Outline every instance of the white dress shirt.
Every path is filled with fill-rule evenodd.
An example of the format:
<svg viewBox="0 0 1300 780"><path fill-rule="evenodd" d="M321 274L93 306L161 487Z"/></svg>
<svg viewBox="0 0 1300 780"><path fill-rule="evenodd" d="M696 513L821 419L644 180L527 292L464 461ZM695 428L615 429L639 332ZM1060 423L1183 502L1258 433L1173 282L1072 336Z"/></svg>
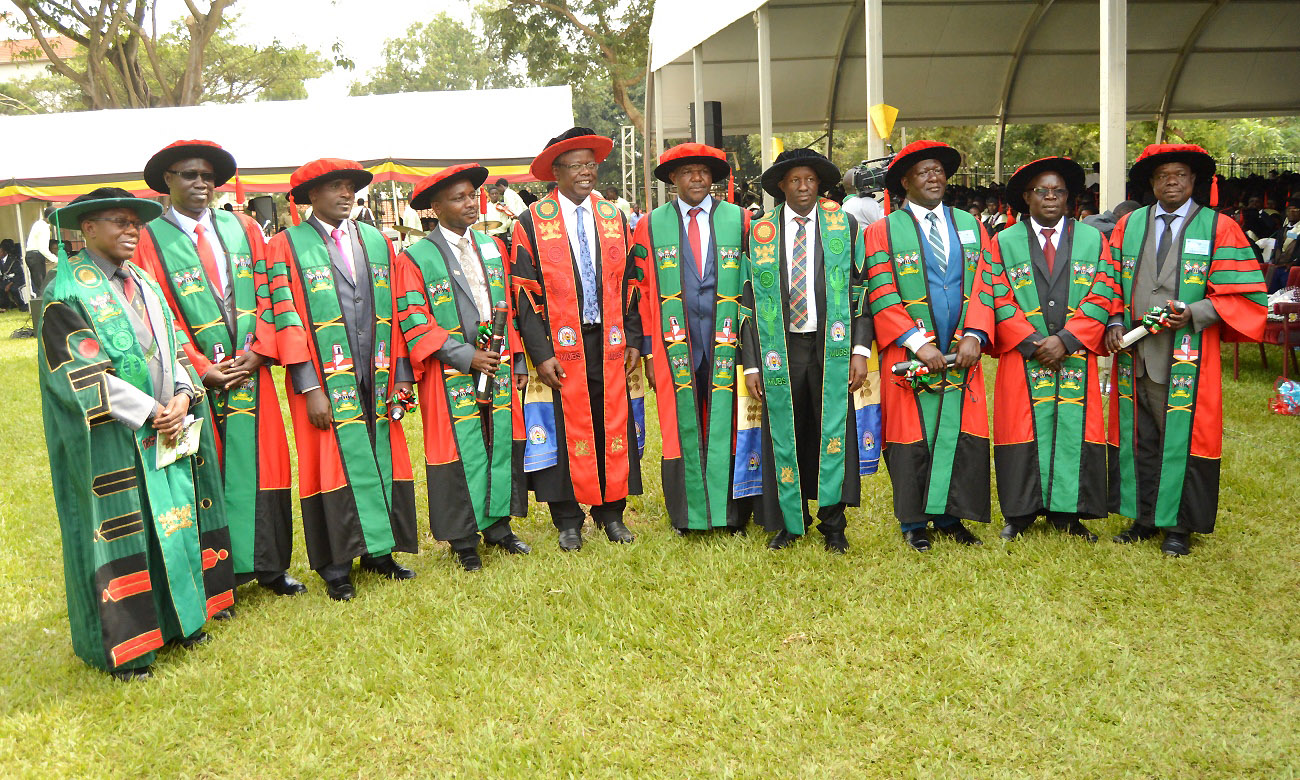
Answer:
<svg viewBox="0 0 1300 780"><path fill-rule="evenodd" d="M699 229L701 250L705 257L697 258L699 267L703 267L709 250L711 239L711 232L710 217L714 202L711 195L706 195L697 207L703 210L695 216ZM689 211L692 207L679 197L674 201L679 209L689 244L689 234L690 220Z"/></svg>
<svg viewBox="0 0 1300 780"><path fill-rule="evenodd" d="M938 230L942 241L945 258L951 253L948 245L949 237L949 225L944 205L941 203L932 209L928 209L920 205L908 200L906 206L919 223L921 230L921 239L928 244L931 224L927 215L932 213L936 215L938 222Z"/></svg>
<svg viewBox="0 0 1300 780"><path fill-rule="evenodd" d="M357 277L357 266L353 256L352 233L352 224L351 220L343 219L336 228L343 232L339 242L342 246L341 251L345 259L345 265L352 270L352 281L355 282ZM339 249L332 235L333 229L327 223L318 220L321 228L325 230L325 240L329 246Z"/></svg>
<svg viewBox="0 0 1300 780"><path fill-rule="evenodd" d="M215 232L210 209L203 209L198 220L193 219L179 212L174 208L170 208L170 214L177 225L179 225L196 247L198 242L196 226L202 224L204 229L207 242L211 249L215 258L219 279L213 282L219 286L219 294L224 298L229 288L229 263L221 243Z"/></svg>
<svg viewBox="0 0 1300 780"><path fill-rule="evenodd" d="M523 214L528 208L518 193L509 187L502 189L502 200L505 206L516 218Z"/></svg>
<svg viewBox="0 0 1300 780"><path fill-rule="evenodd" d="M1033 217L1029 217L1029 222L1035 236L1037 237L1040 248L1045 249L1046 243L1049 239L1056 250L1059 249L1062 231L1065 225L1065 217L1061 217L1055 225L1049 228L1045 228L1042 224L1037 222ZM1049 229L1054 231L1050 237L1050 239L1044 237L1043 232L1044 229Z"/></svg>
<svg viewBox="0 0 1300 780"><path fill-rule="evenodd" d="M50 252L48 246L52 236L51 225L42 217L37 219L32 225L28 234L24 248L24 252L36 251L45 257L47 261L52 262L56 261L56 256Z"/></svg>
<svg viewBox="0 0 1300 780"><path fill-rule="evenodd" d="M1172 213L1176 215L1169 226L1173 233L1173 238L1176 238L1192 208L1192 201L1190 198L1172 212L1167 212L1162 204L1157 203L1153 208L1156 215L1155 224L1155 233L1153 237L1158 247L1165 228L1165 220L1160 218L1160 215ZM1173 250L1171 239L1171 252Z"/></svg>
<svg viewBox="0 0 1300 780"><path fill-rule="evenodd" d="M818 209L815 205L811 212L807 215L808 221L804 226L807 252L806 277L807 303L807 316L805 325L800 329L791 324L789 333L809 333L817 331L818 319L818 312L815 285L818 237ZM799 224L794 221L799 215L786 204L782 209L785 250L787 261L787 285L793 290L793 261L795 241L795 234Z"/></svg>
<svg viewBox="0 0 1300 780"><path fill-rule="evenodd" d="M464 235L458 235L440 223L438 229L456 256L473 294L473 299L481 321L491 320L491 305L487 281L485 277L484 266L479 257L474 239L469 230L466 230ZM469 241L468 258L461 252L460 243L466 237Z"/></svg>

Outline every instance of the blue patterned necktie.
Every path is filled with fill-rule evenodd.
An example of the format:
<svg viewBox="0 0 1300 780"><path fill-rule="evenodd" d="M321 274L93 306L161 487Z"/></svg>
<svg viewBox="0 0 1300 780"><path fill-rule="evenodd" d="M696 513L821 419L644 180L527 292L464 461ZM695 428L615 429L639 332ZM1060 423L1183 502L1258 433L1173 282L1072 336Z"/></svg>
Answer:
<svg viewBox="0 0 1300 780"><path fill-rule="evenodd" d="M583 309L582 316L583 324L590 324L598 322L600 318L596 287L596 276L590 246L585 228L584 219L585 207L579 206L576 210L576 227L579 245L579 271L581 279L583 298Z"/></svg>
<svg viewBox="0 0 1300 780"><path fill-rule="evenodd" d="M793 218L797 224L794 239L791 268L790 303L791 325L796 329L801 330L807 327L808 320L807 281L807 255L806 224L810 218L797 216Z"/></svg>
<svg viewBox="0 0 1300 780"><path fill-rule="evenodd" d="M939 228L937 215L933 212L929 212L926 216L929 223L928 239L931 249L939 263L939 267L942 273L946 274L948 259L944 244Z"/></svg>

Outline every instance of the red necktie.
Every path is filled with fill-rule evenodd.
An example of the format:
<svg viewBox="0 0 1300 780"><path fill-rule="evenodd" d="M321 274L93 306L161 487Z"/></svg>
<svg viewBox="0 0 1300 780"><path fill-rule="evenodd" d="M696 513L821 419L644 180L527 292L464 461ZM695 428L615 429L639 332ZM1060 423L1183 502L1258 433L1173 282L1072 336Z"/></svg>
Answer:
<svg viewBox="0 0 1300 780"><path fill-rule="evenodd" d="M702 211L702 207L693 207L688 210L688 214L690 219L688 227L688 239L690 243L692 251L696 260L700 277L703 278L704 272L705 259L702 251L700 230L698 225L697 216Z"/></svg>
<svg viewBox="0 0 1300 780"><path fill-rule="evenodd" d="M225 291L218 270L217 260L210 244L206 237L206 229L202 223L195 225L197 250L201 263L208 278L209 285L224 297Z"/></svg>
<svg viewBox="0 0 1300 780"><path fill-rule="evenodd" d="M1044 239L1043 252L1046 262L1048 268L1049 274L1053 272L1056 253L1056 248L1051 240L1055 230L1054 228L1043 228L1041 232Z"/></svg>

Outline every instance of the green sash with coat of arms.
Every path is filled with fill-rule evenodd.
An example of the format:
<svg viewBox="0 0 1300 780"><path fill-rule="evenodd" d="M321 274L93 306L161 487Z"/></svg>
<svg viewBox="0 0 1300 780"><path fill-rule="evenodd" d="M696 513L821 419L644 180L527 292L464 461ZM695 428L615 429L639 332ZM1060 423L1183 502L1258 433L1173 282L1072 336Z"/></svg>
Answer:
<svg viewBox="0 0 1300 780"><path fill-rule="evenodd" d="M483 530L510 513L513 429L511 402L513 390L510 355L504 353L493 381L494 392L490 426L493 445L489 456L475 394L476 372L460 372L452 366L443 365L443 380L454 435L478 529ZM433 241L423 240L412 244L405 252L420 270L425 282L429 307L439 327L449 332L452 338L472 345L477 333L466 335L463 330L445 259ZM506 295L504 263L495 241L479 231L470 230L485 268L490 300L494 307L505 304Z"/></svg>
<svg viewBox="0 0 1300 780"><path fill-rule="evenodd" d="M717 413L708 414L704 448L701 444L686 313L682 297L682 273L695 273L694 269L682 270L680 244L681 222L677 206L671 202L654 210L650 216L650 239L658 284L663 340L674 385L678 432L687 495L688 529L700 530L726 526L727 500L731 493L730 476L736 387L736 341L739 328L739 299L743 280L740 262L741 246L722 243L729 237L741 237L742 211L730 203L716 203L711 216L716 253L715 341L713 347L712 384L709 407Z"/></svg>
<svg viewBox="0 0 1300 780"><path fill-rule="evenodd" d="M311 223L303 223L286 231L296 260L293 265L304 294L309 321L303 324L311 330L325 390L331 405L338 448L355 502L367 550L388 551L395 545L390 518L393 482L387 402L392 345L392 299L389 284L389 247L380 231L364 223L355 223L364 256L353 259L359 283L372 285L375 320L373 339L375 355L362 357L364 364L355 366L334 281L332 263L322 236ZM372 444L357 380L357 371L372 372L376 422Z"/></svg>
<svg viewBox="0 0 1300 780"><path fill-rule="evenodd" d="M227 272L236 310L235 333L233 340L197 252L196 245L183 230L161 216L146 226L158 248L159 260L165 272L159 283L168 284L197 349L214 363L243 354L252 347L257 323L257 292L252 255L246 231L237 217L218 208L210 210L215 232L228 259ZM259 375L256 371L231 390L210 390L207 394L214 424L220 428L225 446L254 447L237 457L223 459L226 511L232 538L241 541L232 545L236 572L251 572L254 568L256 497L258 485L256 447L258 441L257 402L259 395Z"/></svg>
<svg viewBox="0 0 1300 780"><path fill-rule="evenodd" d="M1054 371L1031 359L1025 360L1026 379L1031 401L1043 504L1048 512L1077 513L1079 494L1079 465L1082 455L1087 389L1089 378L1087 352L1081 352L1064 356L1059 371ZM1037 288L1028 242L1035 239L1030 237L1026 222L1019 222L1001 232L998 238L1002 263L1016 301L1038 334L1048 333ZM1079 230L1077 224L1071 225L1070 258L1058 257L1057 262L1068 261L1070 277L1067 318L1075 312L1092 287L1101 251L1101 234L1094 230Z"/></svg>
<svg viewBox="0 0 1300 780"><path fill-rule="evenodd" d="M793 406L788 366L782 265L779 261L781 232L778 222L781 206L752 223L748 270L754 298L754 315L759 345L760 364L780 508L787 531L793 534L805 533L801 479L796 450ZM835 202L823 199L817 204L817 220L827 296L817 304L825 333L825 349L817 503L823 507L840 503L845 475L843 438L846 432L849 398L848 389L852 342L852 241L845 214ZM810 295L815 292L815 273L809 273Z"/></svg>

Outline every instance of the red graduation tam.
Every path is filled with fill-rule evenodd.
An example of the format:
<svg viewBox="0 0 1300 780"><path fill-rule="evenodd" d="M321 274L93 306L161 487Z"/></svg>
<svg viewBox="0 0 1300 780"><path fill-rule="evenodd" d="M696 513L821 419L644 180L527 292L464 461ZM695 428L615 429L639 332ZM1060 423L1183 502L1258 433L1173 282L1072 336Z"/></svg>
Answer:
<svg viewBox="0 0 1300 780"><path fill-rule="evenodd" d="M1070 197L1074 197L1084 190L1085 173L1082 167L1070 158L1063 156L1044 157L1027 163L1016 170L1007 182L1005 199L1008 206L1017 213L1028 213L1028 207L1024 197L1024 191L1039 174L1050 171L1060 174L1064 180Z"/></svg>
<svg viewBox="0 0 1300 780"><path fill-rule="evenodd" d="M583 127L573 127L549 141L541 153L535 158L530 167L530 174L539 181L556 181L552 168L556 158L567 152L577 149L591 149L597 162L603 162L612 150L613 142L610 138L598 135L592 129Z"/></svg>
<svg viewBox="0 0 1300 780"><path fill-rule="evenodd" d="M1141 190L1149 190L1151 177L1157 167L1166 163L1179 162L1187 164L1192 170L1198 182L1207 182L1214 176L1216 165L1214 159L1204 148L1194 144L1152 144L1147 146L1137 158L1129 172L1129 181Z"/></svg>
<svg viewBox="0 0 1300 780"><path fill-rule="evenodd" d="M900 196L905 193L901 180L912 167L923 160L932 159L938 160L943 166L947 176L951 177L961 165L961 155L956 149L942 142L930 140L918 140L907 145L897 153L887 168L885 175L886 189Z"/></svg>
<svg viewBox="0 0 1300 780"><path fill-rule="evenodd" d="M701 143L682 143L667 150L659 157L659 164L654 171L654 176L662 182L671 183L671 174L678 167L688 164L702 164L708 167L715 182L728 178L732 171L725 153L721 150Z"/></svg>
<svg viewBox="0 0 1300 780"><path fill-rule="evenodd" d="M205 140L178 140L154 154L146 164L143 174L144 182L153 190L161 194L169 194L164 175L176 161L198 158L205 159L213 165L216 187L223 186L236 172L236 164L232 155L216 143Z"/></svg>
<svg viewBox="0 0 1300 780"><path fill-rule="evenodd" d="M488 177L488 170L479 164L472 162L448 167L422 179L415 185L409 205L418 211L430 208L433 199L438 191L462 179L470 181L476 190L481 187Z"/></svg>
<svg viewBox="0 0 1300 780"><path fill-rule="evenodd" d="M358 190L369 184L373 178L373 174L363 168L359 162L336 158L321 158L308 163L300 167L290 175L290 199L296 202L308 202L309 191L316 186L335 179L350 179Z"/></svg>

